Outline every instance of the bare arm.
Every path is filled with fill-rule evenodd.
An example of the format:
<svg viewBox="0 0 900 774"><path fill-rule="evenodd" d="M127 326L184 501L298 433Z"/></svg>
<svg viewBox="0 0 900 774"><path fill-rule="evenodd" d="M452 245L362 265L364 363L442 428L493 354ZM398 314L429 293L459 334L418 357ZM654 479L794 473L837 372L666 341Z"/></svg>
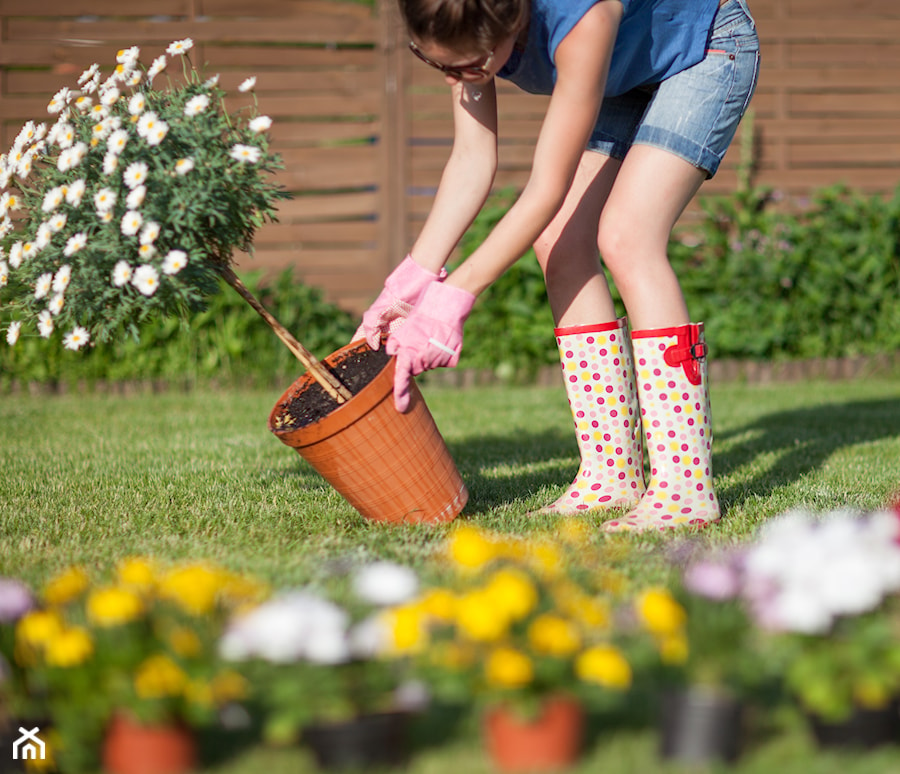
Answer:
<svg viewBox="0 0 900 774"><path fill-rule="evenodd" d="M467 228L471 225L487 198L497 169L497 114L495 85L492 79L489 83L473 85L458 81L451 86L454 122L454 144L443 173L433 205L420 234L411 251L414 261L436 273L443 267Z"/></svg>
<svg viewBox="0 0 900 774"><path fill-rule="evenodd" d="M602 100L611 55L622 13L620 0L604 0L593 7L560 43L556 51L557 79L536 147L531 175L520 197L476 251L448 278L447 282L477 295L495 280L524 254L551 221L563 203L596 120Z"/></svg>

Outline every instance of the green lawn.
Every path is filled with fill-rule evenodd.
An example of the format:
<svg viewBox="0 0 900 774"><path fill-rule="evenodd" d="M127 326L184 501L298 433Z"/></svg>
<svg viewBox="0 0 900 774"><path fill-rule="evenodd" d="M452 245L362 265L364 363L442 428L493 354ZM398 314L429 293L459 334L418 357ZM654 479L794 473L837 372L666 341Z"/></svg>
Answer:
<svg viewBox="0 0 900 774"><path fill-rule="evenodd" d="M407 562L425 572L448 527L391 527L366 523L297 456L268 432L265 421L281 390L171 393L126 396L89 394L54 397L4 396L0 399L0 575L16 575L35 585L72 562L104 570L124 555L149 554L164 558L207 558L282 586L304 583L339 558L385 557ZM752 533L761 522L792 507L872 509L900 490L900 381L869 380L855 382L758 385L713 385L715 474L724 519L695 538L713 544L730 544ZM470 489L470 501L462 517L488 528L517 533L551 526L550 520L528 517L528 511L557 497L578 468L568 409L562 389L493 387L458 390L425 387L425 396ZM734 771L862 774L900 771L899 752L854 756L816 754L796 717L788 715L754 723L756 739ZM658 765L652 729L603 729L593 736L580 771L631 772L682 770ZM473 728L464 728L445 745L418 750L408 770L415 772L487 771ZM253 746L209 767L216 771L240 774L266 769L272 774L313 770L306 752L297 748L276 750ZM596 541L619 541L632 547L625 560L629 574L650 579L665 574L664 551L685 538L681 535L604 536L598 532ZM773 735L772 726L788 730Z"/></svg>

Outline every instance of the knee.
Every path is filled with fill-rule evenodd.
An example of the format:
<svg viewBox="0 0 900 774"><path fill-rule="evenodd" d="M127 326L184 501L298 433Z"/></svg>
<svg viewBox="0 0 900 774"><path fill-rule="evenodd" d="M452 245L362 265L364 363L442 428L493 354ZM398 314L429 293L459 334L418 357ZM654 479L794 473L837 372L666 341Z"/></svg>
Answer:
<svg viewBox="0 0 900 774"><path fill-rule="evenodd" d="M620 272L623 267L632 259L637 249L636 235L633 229L623 227L620 222L601 218L597 235L597 247L604 263L614 275Z"/></svg>

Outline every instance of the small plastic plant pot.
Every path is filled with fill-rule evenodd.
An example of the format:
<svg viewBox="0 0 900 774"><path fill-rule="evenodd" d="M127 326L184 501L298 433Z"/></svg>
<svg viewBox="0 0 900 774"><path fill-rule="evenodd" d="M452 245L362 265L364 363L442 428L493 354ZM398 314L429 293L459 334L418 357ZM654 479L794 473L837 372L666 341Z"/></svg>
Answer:
<svg viewBox="0 0 900 774"><path fill-rule="evenodd" d="M268 428L284 443L293 448L367 520L395 523L444 523L453 520L462 510L468 499L467 489L426 404L415 383L411 383L409 411L401 414L393 405L393 382L395 358L390 358L380 372L350 399L320 419L299 427L291 427L290 408L295 401L301 401L314 382L308 374L301 375L281 397L269 415ZM369 348L365 341L356 341L332 353L324 362L335 369L347 358Z"/></svg>

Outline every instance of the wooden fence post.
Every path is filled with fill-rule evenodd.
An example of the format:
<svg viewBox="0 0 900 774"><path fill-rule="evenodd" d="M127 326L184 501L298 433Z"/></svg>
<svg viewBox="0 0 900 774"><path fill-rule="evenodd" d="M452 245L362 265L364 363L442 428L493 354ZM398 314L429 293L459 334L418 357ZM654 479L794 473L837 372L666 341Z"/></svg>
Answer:
<svg viewBox="0 0 900 774"><path fill-rule="evenodd" d="M383 97L381 107L381 122L379 142L379 207L381 256L386 274L401 261L409 248L408 240L407 191L409 176L409 155L407 146L409 133L409 120L406 96L407 78L406 60L402 24L395 0L378 0L377 9L380 19L380 57L383 74Z"/></svg>

